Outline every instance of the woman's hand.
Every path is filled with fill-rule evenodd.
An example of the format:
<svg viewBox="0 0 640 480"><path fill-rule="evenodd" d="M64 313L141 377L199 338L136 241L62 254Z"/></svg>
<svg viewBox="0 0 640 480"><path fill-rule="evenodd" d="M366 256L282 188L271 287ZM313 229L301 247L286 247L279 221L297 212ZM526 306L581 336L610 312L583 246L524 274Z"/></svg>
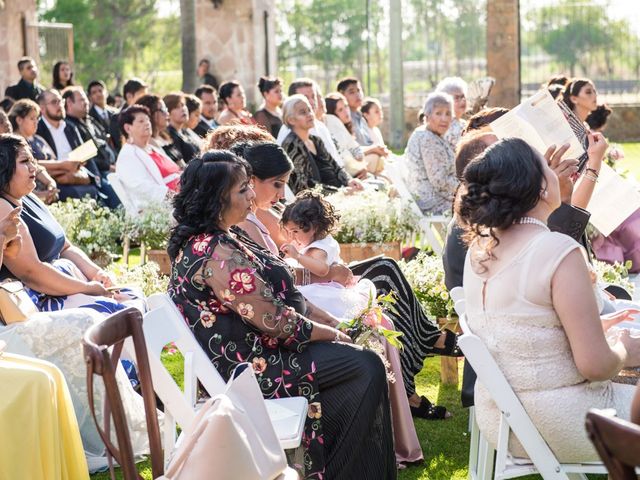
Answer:
<svg viewBox="0 0 640 480"><path fill-rule="evenodd" d="M0 235L3 239L3 247L6 247L18 234L18 230L20 223L20 215L22 208L19 206L10 211L5 218L0 221Z"/></svg>
<svg viewBox="0 0 640 480"><path fill-rule="evenodd" d="M550 146L544 156L549 166L554 172L558 178L560 187L561 201L570 205L573 189L573 178L577 171L578 160L572 159L568 159L562 160L562 157L570 147L568 143L556 149L555 145Z"/></svg>
<svg viewBox="0 0 640 480"><path fill-rule="evenodd" d="M96 296L100 296L111 297L112 293L107 290L103 284L97 281L91 281L86 283L86 287L79 293L83 293L87 295Z"/></svg>
<svg viewBox="0 0 640 480"><path fill-rule="evenodd" d="M22 238L19 234L15 237L4 246L3 252L3 256L5 256L8 258L17 258L18 255L22 247Z"/></svg>
<svg viewBox="0 0 640 480"><path fill-rule="evenodd" d="M353 343L353 340L346 334L341 331L337 330L336 331L335 341L337 342L348 343Z"/></svg>
<svg viewBox="0 0 640 480"><path fill-rule="evenodd" d="M115 283L115 279L108 273L101 269L96 272L96 273L91 280L100 283L106 288L113 286Z"/></svg>
<svg viewBox="0 0 640 480"><path fill-rule="evenodd" d="M589 158L587 168L592 168L599 172L604 156L609 145L608 144L604 136L598 132L588 134L588 141L589 143L587 152Z"/></svg>
<svg viewBox="0 0 640 480"><path fill-rule="evenodd" d="M300 256L299 252L293 244L289 243L284 243L286 244L281 245L280 249L286 256L295 260L298 260Z"/></svg>
<svg viewBox="0 0 640 480"><path fill-rule="evenodd" d="M636 367L640 366L640 337L632 337L628 329L623 329L620 333L618 337L618 341L623 345L626 351L627 355L626 360L624 364L625 367Z"/></svg>
<svg viewBox="0 0 640 480"><path fill-rule="evenodd" d="M605 332L610 328L615 325L624 321L628 321L632 322L635 321L633 315L640 313L640 310L631 308L628 308L609 314L601 316L602 325Z"/></svg>
<svg viewBox="0 0 640 480"><path fill-rule="evenodd" d="M355 192L364 190L364 186L360 180L356 178L352 178L348 183L347 188L347 192L349 193L353 193Z"/></svg>

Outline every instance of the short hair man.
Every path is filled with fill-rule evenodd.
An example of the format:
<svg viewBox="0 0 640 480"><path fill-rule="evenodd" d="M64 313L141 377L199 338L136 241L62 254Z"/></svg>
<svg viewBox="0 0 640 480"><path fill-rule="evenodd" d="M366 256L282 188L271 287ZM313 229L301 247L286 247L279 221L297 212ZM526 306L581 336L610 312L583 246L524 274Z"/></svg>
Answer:
<svg viewBox="0 0 640 480"><path fill-rule="evenodd" d="M17 64L21 79L17 84L7 87L5 95L15 100L26 98L36 101L39 96L44 90L37 82L38 72L38 68L34 60L30 57L22 57Z"/></svg>
<svg viewBox="0 0 640 480"><path fill-rule="evenodd" d="M90 180L86 184L89 171L78 162L68 160L69 153L83 142L80 133L75 126L69 124L65 121L66 115L62 98L59 92L54 89L43 90L37 100L41 110L41 117L38 123L37 132L47 143L56 156L54 160L39 160L39 162L56 181L60 190L59 200L70 198L81 198L89 194L92 198L97 198L97 189L95 183ZM81 170L84 174L80 175Z"/></svg>
<svg viewBox="0 0 640 480"><path fill-rule="evenodd" d="M200 83L212 86L216 91L219 87L217 79L210 73L210 62L207 58L202 58L198 64L197 73Z"/></svg>
<svg viewBox="0 0 640 480"><path fill-rule="evenodd" d="M111 119L116 115L116 110L108 105L107 104L107 91L105 83L101 80L93 80L88 84L87 91L87 95L90 101L91 106L88 114L93 118L96 123L101 126L103 130L108 133L110 130Z"/></svg>
<svg viewBox="0 0 640 480"><path fill-rule="evenodd" d="M202 102L200 120L194 130L194 132L203 138L212 130L219 126L215 119L218 112L218 96L216 90L211 85L203 84L195 90L195 96L199 98Z"/></svg>
<svg viewBox="0 0 640 480"><path fill-rule="evenodd" d="M346 77L339 81L337 85L337 90L345 96L351 113L352 124L355 136L358 143L363 146L368 146L373 144L367 128L367 123L360 111L364 96L362 87L360 81L354 77Z"/></svg>
<svg viewBox="0 0 640 480"><path fill-rule="evenodd" d="M128 107L135 104L137 100L148 93L148 85L140 79L135 77L126 81L123 87L123 93L125 101L117 115ZM111 140L116 151L119 151L121 147L121 133L119 127L119 122L117 116L111 119L110 130Z"/></svg>

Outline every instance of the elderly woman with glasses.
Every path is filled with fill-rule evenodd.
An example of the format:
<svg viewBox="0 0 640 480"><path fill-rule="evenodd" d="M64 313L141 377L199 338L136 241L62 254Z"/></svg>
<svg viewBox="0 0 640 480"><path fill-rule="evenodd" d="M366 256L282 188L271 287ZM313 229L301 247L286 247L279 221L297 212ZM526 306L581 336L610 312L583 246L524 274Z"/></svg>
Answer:
<svg viewBox="0 0 640 480"><path fill-rule="evenodd" d="M424 104L425 124L417 127L412 134L407 145L405 155L408 169L412 174L408 175L407 184L409 189L416 197L416 201L421 210L426 214L442 214L451 210L454 194L458 184L455 172L455 158L454 151L450 144L444 137L451 125L453 113L453 101L450 95L440 92L430 93Z"/></svg>
<svg viewBox="0 0 640 480"><path fill-rule="evenodd" d="M447 77L440 82L436 88L436 92L443 92L449 94L453 100L453 117L449 128L444 137L450 144L454 152L465 128L467 122L461 117L466 113L467 105L466 95L467 89L467 83L459 77Z"/></svg>

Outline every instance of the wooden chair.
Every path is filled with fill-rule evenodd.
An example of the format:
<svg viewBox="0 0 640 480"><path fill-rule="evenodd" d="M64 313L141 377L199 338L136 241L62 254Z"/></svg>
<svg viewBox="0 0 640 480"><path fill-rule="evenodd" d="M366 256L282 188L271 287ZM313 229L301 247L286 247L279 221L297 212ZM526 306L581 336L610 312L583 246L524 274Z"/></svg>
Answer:
<svg viewBox="0 0 640 480"><path fill-rule="evenodd" d="M610 415L603 410L591 409L586 416L586 427L589 437L608 471L610 480L638 480L635 467L640 467L640 426Z"/></svg>
<svg viewBox="0 0 640 480"><path fill-rule="evenodd" d="M86 333L82 341L84 354L87 366L87 383L90 409L98 430L108 451L121 466L125 480L137 480L142 479L137 472L125 413L115 376L116 369L124 341L128 338L132 338L137 364L137 371L143 395L151 457L152 478L156 478L164 474L163 457L160 432L157 416L155 397L142 325L143 317L137 309L131 307L109 316L105 321L90 328ZM118 448L111 442L108 429L100 426L95 415L93 393L93 374L101 375L105 388L107 407L105 407L105 426L107 426L111 415L115 428Z"/></svg>

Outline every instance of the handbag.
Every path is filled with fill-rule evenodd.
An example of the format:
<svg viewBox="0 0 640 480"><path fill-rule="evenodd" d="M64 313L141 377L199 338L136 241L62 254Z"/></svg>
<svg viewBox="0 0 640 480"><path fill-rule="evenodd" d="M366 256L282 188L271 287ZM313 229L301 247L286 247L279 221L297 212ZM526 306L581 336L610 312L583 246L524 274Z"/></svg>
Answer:
<svg viewBox="0 0 640 480"><path fill-rule="evenodd" d="M20 281L13 279L8 279L0 282L0 319L5 325L25 321L33 314L38 312L38 309L26 291L24 285Z"/></svg>
<svg viewBox="0 0 640 480"><path fill-rule="evenodd" d="M192 424L183 431L183 438L161 480L186 480L201 479L224 480L265 480L277 478L287 467L286 457L274 430L252 368L247 362L237 367L227 385L225 392L214 396L207 401L197 414Z"/></svg>

